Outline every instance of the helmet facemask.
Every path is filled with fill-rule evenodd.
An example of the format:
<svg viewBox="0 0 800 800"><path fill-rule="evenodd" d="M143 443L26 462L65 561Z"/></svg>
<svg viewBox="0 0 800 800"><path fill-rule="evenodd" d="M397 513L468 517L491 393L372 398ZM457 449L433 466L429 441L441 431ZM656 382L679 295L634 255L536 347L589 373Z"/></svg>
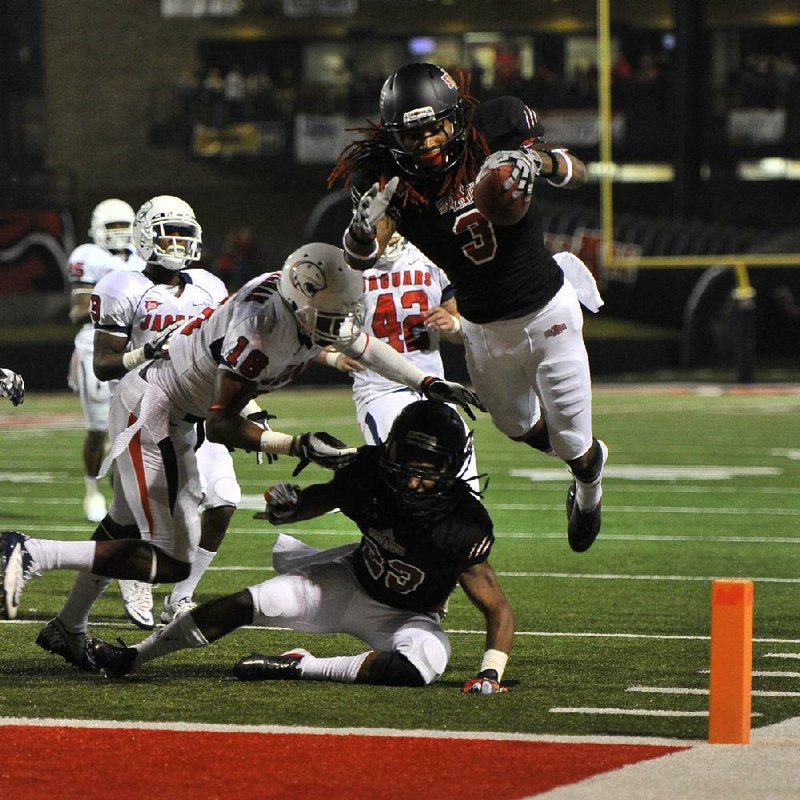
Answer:
<svg viewBox="0 0 800 800"><path fill-rule="evenodd" d="M183 222L162 221L153 225L153 256L149 259L170 270L179 270L185 268L188 264L199 260L201 255L201 242L199 234L199 226Z"/></svg>
<svg viewBox="0 0 800 800"><path fill-rule="evenodd" d="M401 126L386 126L389 142L389 150L400 168L409 174L422 176L443 174L457 165L465 146L465 135L462 116L460 108L451 109L438 115L429 107L410 113L424 112L419 118L428 117L429 121L418 124L405 124ZM441 143L431 147L415 146L409 139L409 133L428 131L438 132L442 130L447 131L447 138Z"/></svg>
<svg viewBox="0 0 800 800"><path fill-rule="evenodd" d="M435 401L418 401L405 409L397 418L382 448L380 465L384 481L398 498L398 507L405 514L412 517L436 516L449 510L458 501L452 487L462 478L472 450L472 433L467 434L462 421L451 408ZM446 410L434 409L434 404ZM430 404L430 408L418 408Z"/></svg>
<svg viewBox="0 0 800 800"><path fill-rule="evenodd" d="M311 304L295 309L295 317L302 331L316 344L322 346L333 344L344 345L352 343L360 333L363 324L364 310L363 302L359 299L345 308L332 311L315 308Z"/></svg>

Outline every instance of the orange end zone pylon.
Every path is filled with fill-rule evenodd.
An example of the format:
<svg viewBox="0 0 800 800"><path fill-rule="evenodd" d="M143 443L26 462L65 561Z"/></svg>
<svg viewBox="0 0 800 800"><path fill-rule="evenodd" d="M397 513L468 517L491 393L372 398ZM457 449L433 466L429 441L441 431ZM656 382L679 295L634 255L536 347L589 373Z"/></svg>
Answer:
<svg viewBox="0 0 800 800"><path fill-rule="evenodd" d="M719 744L746 744L750 743L751 717L753 582L748 580L713 580L712 586L711 641L709 707L709 742Z"/></svg>

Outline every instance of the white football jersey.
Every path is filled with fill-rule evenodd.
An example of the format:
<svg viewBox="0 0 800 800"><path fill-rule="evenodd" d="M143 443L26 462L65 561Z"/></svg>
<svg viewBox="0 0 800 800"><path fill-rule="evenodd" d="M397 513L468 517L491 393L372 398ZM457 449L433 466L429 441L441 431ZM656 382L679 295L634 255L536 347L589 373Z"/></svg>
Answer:
<svg viewBox="0 0 800 800"><path fill-rule="evenodd" d="M153 362L146 379L161 386L171 400L173 411L204 418L211 400L216 372L220 369L227 370L257 384L257 394L267 393L287 384L303 371L320 351L320 347L314 344L300 332L294 316L278 292L280 272L263 274L251 280L206 318L191 321L170 339L170 360Z"/></svg>
<svg viewBox="0 0 800 800"><path fill-rule="evenodd" d="M71 284L84 284L95 285L106 275L113 272L140 272L145 266L145 262L132 251L128 251L127 259L112 253L93 243L85 243L74 249L68 258L67 269L68 278ZM86 349L91 349L93 345L93 323L90 321L81 326L76 337L76 344Z"/></svg>
<svg viewBox="0 0 800 800"><path fill-rule="evenodd" d="M91 312L95 329L115 335L129 338L132 350L151 340L161 331L176 321L204 318L226 298L228 293L224 284L220 279L204 269L190 269L180 272L184 282L176 286L155 283L142 272L116 272L108 275L95 286L91 301Z"/></svg>
<svg viewBox="0 0 800 800"><path fill-rule="evenodd" d="M387 247L376 266L363 272L363 280L365 307L364 331L385 342L428 375L443 377L443 366L438 347L438 337L431 334L428 349L423 350L415 343L412 328L423 324L422 313L450 299L454 295L449 280L443 271L432 262L417 248L405 239L401 239L399 245ZM356 406L367 403L382 395L399 390L400 385L385 378L370 369L353 373L353 393Z"/></svg>

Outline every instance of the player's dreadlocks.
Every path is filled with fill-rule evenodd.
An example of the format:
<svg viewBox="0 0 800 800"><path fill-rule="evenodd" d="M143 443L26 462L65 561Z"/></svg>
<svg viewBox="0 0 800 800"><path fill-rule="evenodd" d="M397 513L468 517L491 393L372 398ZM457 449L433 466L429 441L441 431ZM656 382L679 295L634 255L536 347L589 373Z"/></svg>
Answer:
<svg viewBox="0 0 800 800"><path fill-rule="evenodd" d="M363 170L372 175L379 175L381 186L397 172L397 165L390 153L387 133L379 123L368 120L368 127L348 129L365 137L353 142L344 149L328 178L328 188L332 187L339 178L343 180L345 188L349 188L355 175ZM456 196L465 194L467 185L475 179L482 163L490 151L486 138L475 126L472 120L474 110L479 101L470 94L471 74L459 69L456 73L456 80L461 98L465 105L464 122L464 151L460 157L456 168L444 174L438 192L439 197L453 192ZM426 205L431 201L414 187L414 180L431 180L425 176L417 179L403 174L396 193L402 204Z"/></svg>

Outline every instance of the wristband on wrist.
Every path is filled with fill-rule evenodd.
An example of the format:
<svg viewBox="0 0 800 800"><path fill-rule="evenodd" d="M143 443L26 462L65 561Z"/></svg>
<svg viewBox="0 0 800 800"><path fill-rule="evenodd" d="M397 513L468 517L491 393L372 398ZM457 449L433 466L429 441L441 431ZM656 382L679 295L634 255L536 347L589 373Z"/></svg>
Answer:
<svg viewBox="0 0 800 800"><path fill-rule="evenodd" d="M288 434L268 430L263 432L260 438L260 450L266 453L282 455L290 455L292 446L294 441L294 437Z"/></svg>
<svg viewBox="0 0 800 800"><path fill-rule="evenodd" d="M458 334L461 330L461 323L460 318L456 316L450 315L450 317L453 323L453 328L446 333L453 334Z"/></svg>
<svg viewBox="0 0 800 800"><path fill-rule="evenodd" d="M130 371L145 363L146 359L144 347L141 347L134 350L124 353L122 357L122 364L126 371Z"/></svg>
<svg viewBox="0 0 800 800"><path fill-rule="evenodd" d="M362 270L368 269L377 261L379 253L379 247L377 238L373 238L369 243L363 241L354 236L348 227L345 232L343 239L343 249L349 261L357 262L355 268ZM369 247L369 252L364 252L367 246Z"/></svg>
<svg viewBox="0 0 800 800"><path fill-rule="evenodd" d="M562 180L557 181L552 178L547 179L549 183L555 187L563 187L571 180L573 173L573 169L572 162L566 150L559 149L557 150L550 151L550 155L553 160L555 168L553 175L554 177L557 173L557 164L556 157L557 155L561 156L566 166L566 172L565 176Z"/></svg>
<svg viewBox="0 0 800 800"><path fill-rule="evenodd" d="M245 417L245 419L248 415L260 412L262 410L258 404L255 399L251 399L240 412L240 416Z"/></svg>
<svg viewBox="0 0 800 800"><path fill-rule="evenodd" d="M487 649L484 653L480 669L480 672L490 669L495 670L498 676L497 681L500 682L502 678L504 670L508 661L508 654L495 649Z"/></svg>
<svg viewBox="0 0 800 800"><path fill-rule="evenodd" d="M337 368L338 359L341 354L337 351L324 351L324 356L326 365L333 368Z"/></svg>

